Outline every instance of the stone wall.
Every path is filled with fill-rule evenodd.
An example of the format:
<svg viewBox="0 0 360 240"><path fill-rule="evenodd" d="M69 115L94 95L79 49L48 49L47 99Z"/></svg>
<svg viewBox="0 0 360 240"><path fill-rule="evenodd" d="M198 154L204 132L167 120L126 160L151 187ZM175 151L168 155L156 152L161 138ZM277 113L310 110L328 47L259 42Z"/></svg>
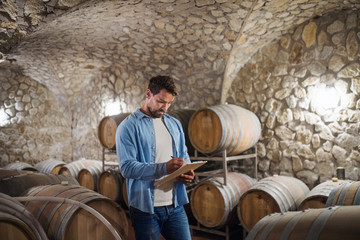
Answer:
<svg viewBox="0 0 360 240"><path fill-rule="evenodd" d="M324 1L314 0L256 0L257 5L245 21L243 25L243 29L237 37L227 62L226 69L224 76L224 83L222 89L222 102L226 100L227 93L240 68L242 68L253 54L267 45L275 39L279 39L281 35L289 31L289 29L313 18L318 18L329 13L341 11L343 9L360 9L360 4L358 0L350 0L346 1L340 0L328 0Z"/></svg>
<svg viewBox="0 0 360 240"><path fill-rule="evenodd" d="M343 11L337 13L308 21L283 35L280 40L268 45L255 54L239 72L230 89L227 101L245 107L256 113L262 124L262 137L258 144L259 162L259 170L263 178L273 174L291 175L301 179L311 187L334 176L336 167L346 167L346 177L353 180L359 180L360 148L360 66L359 62L360 24L360 11ZM319 99L322 91L333 91L329 100L324 97Z"/></svg>
<svg viewBox="0 0 360 240"><path fill-rule="evenodd" d="M357 76L348 76L358 72L359 14L343 14L322 17L325 13L347 9L360 9L359 0L324 0L320 1L304 0L208 0L114 1L50 0L18 1L4 0L0 6L0 53L0 66L7 63L15 69L8 76L6 65L0 71L11 84L11 89L4 83L1 104L11 124L1 129L2 142L5 138L5 148L1 153L1 165L13 160L38 161L57 156L65 161L81 158L101 159L102 151L97 135L97 125L106 114L105 109L109 102L119 102L118 112L130 112L143 103L147 80L156 74L167 74L175 77L180 93L171 109L191 108L196 109L220 103L228 94L227 101L250 109L258 115L263 125L263 134L259 146L261 177L277 173L297 176L310 185L331 177L336 166L347 166L347 172L352 179L357 179L358 141L358 97ZM18 102L25 97L25 103L7 104L7 95L15 85L20 89L22 78L47 92L42 111L28 104L27 89L16 91ZM317 85L333 87L344 94L342 105L334 109L319 109L309 100ZM36 133L29 136L17 130L28 127L15 117L26 114L23 118ZM41 96L32 94L30 102ZM269 44L273 39L280 39L280 41ZM316 16L314 21L303 23ZM288 30L300 24L296 29Z"/></svg>
<svg viewBox="0 0 360 240"><path fill-rule="evenodd" d="M2 0L0 6L0 28L1 32L0 37L0 59L2 58L4 53L6 54L25 38L26 35L30 32L49 15L48 20L52 19L52 17L63 12L71 7L83 2L85 0L54 0L50 1L42 0L34 0L30 1L24 0Z"/></svg>
<svg viewBox="0 0 360 240"><path fill-rule="evenodd" d="M72 151L71 118L63 106L46 87L31 79L23 75L19 69L13 69L9 67L6 69L0 68L0 160L1 158L0 166L4 166L11 162L22 161L34 164L40 161L48 159L56 159L68 162L72 161Z"/></svg>

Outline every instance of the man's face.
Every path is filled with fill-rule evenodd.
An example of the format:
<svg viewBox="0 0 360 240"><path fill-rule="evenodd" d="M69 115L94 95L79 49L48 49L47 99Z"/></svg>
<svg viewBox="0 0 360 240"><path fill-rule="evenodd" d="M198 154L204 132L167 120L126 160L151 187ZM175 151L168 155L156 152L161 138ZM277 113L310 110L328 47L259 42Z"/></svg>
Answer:
<svg viewBox="0 0 360 240"><path fill-rule="evenodd" d="M175 97L164 89L160 90L159 94L153 95L149 89L148 89L146 94L147 102L147 109L151 117L156 118L160 118L168 109L173 101Z"/></svg>

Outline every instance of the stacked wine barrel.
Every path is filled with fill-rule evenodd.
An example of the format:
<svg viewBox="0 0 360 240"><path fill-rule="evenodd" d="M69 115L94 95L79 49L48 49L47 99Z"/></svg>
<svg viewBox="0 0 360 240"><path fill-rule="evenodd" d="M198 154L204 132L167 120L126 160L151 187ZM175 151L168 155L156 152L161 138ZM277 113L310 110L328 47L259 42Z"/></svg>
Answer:
<svg viewBox="0 0 360 240"><path fill-rule="evenodd" d="M126 117L130 115L130 113L120 113L115 115L110 116L106 116L102 118L98 126L98 138L101 146L105 149L112 151L116 150L116 140L115 140L117 128L120 124ZM179 120L182 126L184 133L186 146L187 146L189 154L193 156L194 148L191 144L188 133L188 128L189 122L192 116L195 112L195 110L189 109L181 109L179 110L174 110L169 112L169 115Z"/></svg>
<svg viewBox="0 0 360 240"><path fill-rule="evenodd" d="M64 165L59 169L59 174L63 175L72 176L76 178L79 182L80 185L88 188L92 190L97 191L97 187L98 179L102 171L103 167L102 162L98 160L81 159Z"/></svg>
<svg viewBox="0 0 360 240"><path fill-rule="evenodd" d="M192 213L199 223L210 228L220 228L226 225L233 225L238 222L236 216L236 207L241 196L252 186L256 183L256 180L244 174L233 172L229 172L227 179L228 183L224 185L224 178L220 177L209 178L209 179L198 184L191 193L190 204Z"/></svg>
<svg viewBox="0 0 360 240"><path fill-rule="evenodd" d="M251 230L256 223L262 218L272 213L277 212L296 211L301 202L309 191L309 188L300 180L292 177L284 176L273 176L262 179L253 186L253 187L243 194L239 201L237 211L239 219L243 226L247 231Z"/></svg>
<svg viewBox="0 0 360 240"><path fill-rule="evenodd" d="M201 156L220 156L225 150L228 156L234 156L239 154L254 146L260 138L261 128L260 122L254 113L238 106L230 104L222 104L198 110L179 110L168 113L181 121L184 130L187 146L191 157L196 150ZM237 205L240 198L245 192L255 184L257 180L240 172L227 172L226 182L222 176L209 177L201 181L196 183L189 193L190 206L187 210L187 214L191 219L195 219L198 223L207 228L212 228L221 229L226 226L235 226L239 221L237 217L236 210ZM215 162L210 161L199 171L210 170L217 170L218 166Z"/></svg>
<svg viewBox="0 0 360 240"><path fill-rule="evenodd" d="M360 206L335 206L336 207L310 209L302 211L296 211L272 214L265 217L260 220L249 233L246 239L248 240L257 239L309 239L321 239L325 240L334 239L332 240L341 239L354 240L359 239L360 231L358 224L360 220Z"/></svg>
<svg viewBox="0 0 360 240"><path fill-rule="evenodd" d="M336 179L331 181L326 181L316 186L304 196L297 208L285 211L278 209L274 211L268 211L266 215L248 225L249 230L250 230L246 239L304 239L359 239L360 233L360 228L357 226L360 219L360 181L338 180ZM252 211L256 213L260 209L264 207L261 204L256 207L251 207ZM258 199L264 199L256 201L268 201L267 197L258 195ZM286 192L283 188L282 192Z"/></svg>
<svg viewBox="0 0 360 240"><path fill-rule="evenodd" d="M34 165L34 166L39 172L44 173L59 174L59 172L62 166L64 166L66 163L60 160L52 159L47 159L49 160L42 161Z"/></svg>
<svg viewBox="0 0 360 240"><path fill-rule="evenodd" d="M77 185L47 185L45 186L39 186L29 189L20 200L25 201L25 208L32 213L36 217L46 233L49 239L117 239L116 236L126 239L128 233L127 218L123 209L113 201L87 188ZM94 213L81 205L82 204L96 211ZM111 230L114 230L118 234L114 236ZM40 199L43 201L30 201L35 199ZM59 199L64 201L53 201ZM69 199L74 201L69 202Z"/></svg>
<svg viewBox="0 0 360 240"><path fill-rule="evenodd" d="M349 181L343 180L339 180L335 179L333 180L329 180L317 185L306 195L304 199L301 203L298 209L299 210L305 210L311 208L325 208L330 194L334 188L336 188Z"/></svg>
<svg viewBox="0 0 360 240"><path fill-rule="evenodd" d="M100 176L102 172L102 161L82 159L68 164L57 160L49 160L38 163L34 166L20 163L10 164L4 169L0 169L0 225L2 238L7 239L104 239L128 239L128 220L124 209L126 204L121 205L112 199L102 194L96 192Z"/></svg>
<svg viewBox="0 0 360 240"><path fill-rule="evenodd" d="M201 109L192 114L191 118L188 125L188 133L191 144L199 152L209 155L214 155L219 154L226 149L228 155L236 155L254 146L259 140L261 133L261 125L259 120L256 115L252 112L239 106L231 104L222 104L202 109Z"/></svg>
<svg viewBox="0 0 360 240"><path fill-rule="evenodd" d="M98 138L103 148L110 150L115 150L116 148L116 139L115 141L117 126L131 113L120 113L120 114L109 116L104 117L100 122L98 128Z"/></svg>
<svg viewBox="0 0 360 240"><path fill-rule="evenodd" d="M42 227L33 214L28 211L21 203L14 198L7 195L3 193L0 193L0 219L1 239L10 239L29 240L27 239L36 240L44 240L48 239Z"/></svg>
<svg viewBox="0 0 360 240"><path fill-rule="evenodd" d="M240 223L244 231L248 233L246 239L353 239L359 239L360 231L357 224L360 219L360 182L336 179L319 184L311 190L299 179L288 176L276 176L267 177L257 181L245 175L230 172L228 178L229 183L224 185L223 178L217 177L210 178L196 185L191 194L190 198L191 214L201 226L218 229ZM237 219L233 216L237 214Z"/></svg>
<svg viewBox="0 0 360 240"><path fill-rule="evenodd" d="M119 171L120 170L109 169L106 171L102 172L99 178L98 186L98 192L103 195L111 199L121 205L124 209L128 209L129 206L128 203L127 187L125 178L123 177Z"/></svg>

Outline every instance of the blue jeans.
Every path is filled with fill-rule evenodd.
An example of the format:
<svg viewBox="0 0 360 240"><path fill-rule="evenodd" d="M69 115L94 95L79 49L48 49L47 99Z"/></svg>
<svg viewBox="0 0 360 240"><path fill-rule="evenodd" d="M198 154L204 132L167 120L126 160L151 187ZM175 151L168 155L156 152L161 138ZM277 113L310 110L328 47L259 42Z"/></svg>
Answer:
<svg viewBox="0 0 360 240"><path fill-rule="evenodd" d="M187 216L183 206L179 206L175 209L173 205L168 206L154 207L154 214L146 213L132 207L131 206L129 210L130 216L135 233L136 240L159 240L160 232L165 239L176 240L191 240L191 236Z"/></svg>

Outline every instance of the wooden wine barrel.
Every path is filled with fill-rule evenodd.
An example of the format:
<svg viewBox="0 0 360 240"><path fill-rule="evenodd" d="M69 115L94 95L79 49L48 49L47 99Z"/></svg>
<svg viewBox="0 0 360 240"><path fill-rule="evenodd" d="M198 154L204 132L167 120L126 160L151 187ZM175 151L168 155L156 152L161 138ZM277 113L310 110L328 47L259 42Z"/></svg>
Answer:
<svg viewBox="0 0 360 240"><path fill-rule="evenodd" d="M332 190L328 198L326 203L326 207L329 207L335 205L360 205L360 181L350 181L338 186Z"/></svg>
<svg viewBox="0 0 360 240"><path fill-rule="evenodd" d="M326 207L326 203L330 194L333 189L347 182L347 181L343 180L339 180L335 181L330 180L322 183L314 187L305 197L298 208L298 210L304 210L310 208L324 208Z"/></svg>
<svg viewBox="0 0 360 240"><path fill-rule="evenodd" d="M101 145L105 148L110 150L114 150L116 149L116 145L115 138L117 127L130 113L120 113L120 114L109 116L104 117L100 122L99 126L98 127L98 137Z"/></svg>
<svg viewBox="0 0 360 240"><path fill-rule="evenodd" d="M79 172L83 169L86 169L91 166L98 166L102 167L102 162L99 160L79 159L81 160L74 161L65 165L60 168L59 173L59 174L64 175L72 176L76 178L77 180Z"/></svg>
<svg viewBox="0 0 360 240"><path fill-rule="evenodd" d="M80 170L80 171L78 174L78 178L77 178L80 185L85 187L94 191L97 191L98 187L98 181L99 177L102 172L102 165L92 165L94 166L90 166L85 169Z"/></svg>
<svg viewBox="0 0 360 240"><path fill-rule="evenodd" d="M226 150L228 155L236 155L254 146L259 140L261 133L261 125L259 120L255 114L248 110L238 106L230 104L222 104L196 111L191 117L188 128L190 141L194 148L200 152L207 154L216 154Z"/></svg>
<svg viewBox="0 0 360 240"><path fill-rule="evenodd" d="M62 166L64 166L66 163L62 161L53 159L49 159L44 161L39 162L33 166L38 170L38 171L42 173L55 174L59 174L59 172Z"/></svg>
<svg viewBox="0 0 360 240"><path fill-rule="evenodd" d="M115 201L119 204L125 209L129 208L128 203L128 197L127 192L126 181L125 179L118 170L109 169L106 171L102 172L99 178L98 188L98 192L103 195Z"/></svg>
<svg viewBox="0 0 360 240"><path fill-rule="evenodd" d="M74 240L79 239L85 239L89 240L94 239L114 239L114 237L109 229L97 218L87 211L76 205L63 202L60 203L47 201L30 201L25 204L26 209L32 213L43 227L49 239L54 239L63 240L70 239ZM128 235L128 226L126 214L122 208L112 200L84 187L76 185L68 186L58 185L36 186L23 195L27 197L45 196L69 199L77 201L87 205L95 210L108 220L112 226L118 233L122 239L127 239Z"/></svg>
<svg viewBox="0 0 360 240"><path fill-rule="evenodd" d="M188 125L192 115L196 112L196 110L188 109L181 109L179 110L174 110L169 112L168 114L174 117L179 120L182 126L184 132L185 138L185 142L190 156L194 155L194 152L195 150L190 141L188 131Z"/></svg>
<svg viewBox="0 0 360 240"><path fill-rule="evenodd" d="M34 172L12 176L7 178L0 179L0 192L4 193L10 196L15 197L20 196L24 192L30 188L37 186L44 185L51 185L65 183L63 184L79 185L77 181L74 177L70 176L60 175L47 174Z"/></svg>
<svg viewBox="0 0 360 240"><path fill-rule="evenodd" d="M10 163L4 167L3 168L3 169L8 170L21 170L32 171L37 172L37 169L33 167L33 166L28 163L24 162L12 162L14 163Z"/></svg>
<svg viewBox="0 0 360 240"><path fill-rule="evenodd" d="M300 180L292 177L284 176L273 176L262 179L253 186L241 196L238 205L237 214L242 226L248 231L262 218L269 214L277 212L296 211L298 207L309 191L309 188Z"/></svg>
<svg viewBox="0 0 360 240"><path fill-rule="evenodd" d="M298 211L281 213L274 213L263 218L258 222L256 224L249 233L246 239L249 240L262 239L273 240L290 239L288 240L297 239L337 240L340 239L352 240L359 239L360 233L359 223L360 219L360 206L336 206L336 207L316 209L310 209L302 211Z"/></svg>
<svg viewBox="0 0 360 240"><path fill-rule="evenodd" d="M47 240L47 236L39 223L31 213L25 209L24 205L23 205L15 199L5 194L0 193L0 233L1 239L32 240Z"/></svg>
<svg viewBox="0 0 360 240"><path fill-rule="evenodd" d="M229 172L227 179L227 184L224 186L224 179L219 177L212 178L198 184L191 193L190 202L192 213L199 223L207 227L214 228L219 228L225 225L232 225L238 222L236 215L236 209L240 196L256 182L256 180L244 174L233 172Z"/></svg>

